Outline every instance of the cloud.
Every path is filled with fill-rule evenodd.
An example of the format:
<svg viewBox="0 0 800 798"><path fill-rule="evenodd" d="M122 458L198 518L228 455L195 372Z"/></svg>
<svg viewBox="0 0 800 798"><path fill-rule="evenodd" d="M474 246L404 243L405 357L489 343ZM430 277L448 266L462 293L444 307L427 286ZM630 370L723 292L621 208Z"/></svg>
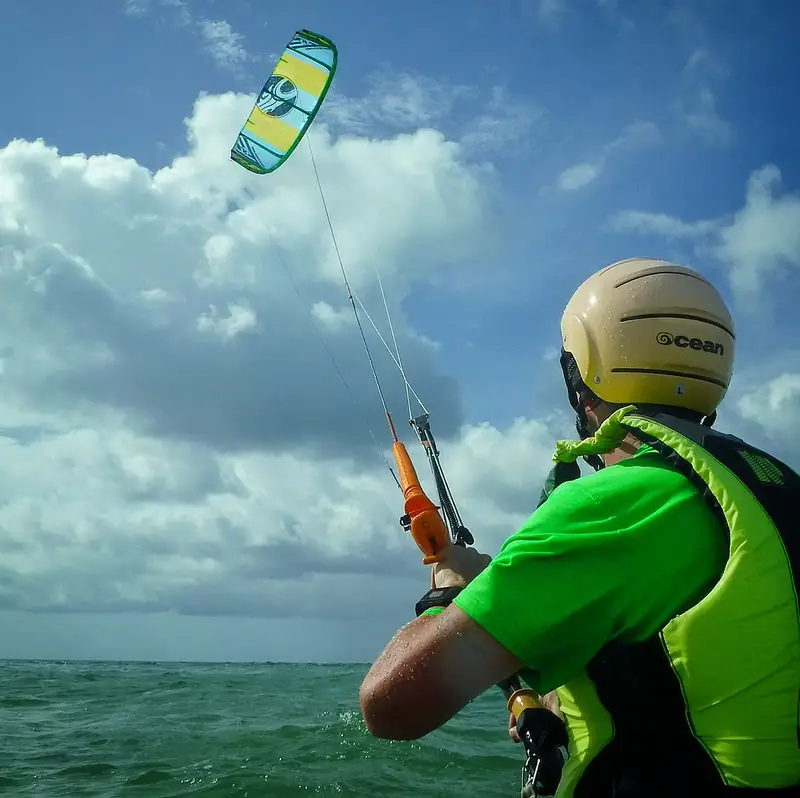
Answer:
<svg viewBox="0 0 800 798"><path fill-rule="evenodd" d="M616 215L610 222L614 230L658 235L669 239L685 239L699 252L713 256L728 267L733 290L741 297L751 297L759 293L766 282L778 273L800 268L800 196L796 193L780 193L781 173L775 165L767 165L751 173L747 185L744 206L731 216L690 222L666 214L628 211Z"/></svg>
<svg viewBox="0 0 800 798"><path fill-rule="evenodd" d="M60 612L168 612L208 615L350 618L363 614L363 595L368 595L379 613L425 584L417 550L398 525L402 499L363 428L365 420L377 430L381 413L347 301L305 146L268 179L251 175L228 160L229 148L252 99L227 94L199 97L187 122L187 151L155 173L121 155L62 154L43 141L14 140L0 151L0 282L7 307L0 320L0 609ZM450 482L482 547L491 551L531 512L551 453L554 431L542 422L519 420L505 430L464 424L457 385L440 372L436 348L414 330L403 311L403 299L444 264L464 262L479 253L495 221L486 199L486 171L466 161L463 147L431 128L379 138L333 137L321 124L314 131L315 155L352 287L370 309L382 307L374 286L376 252L408 374L431 409ZM402 413L403 386L390 364L379 366L391 404ZM315 322L358 400L355 410L314 333Z"/></svg>
<svg viewBox="0 0 800 798"><path fill-rule="evenodd" d="M161 6L172 9L176 19L180 25L192 25L194 21L189 8L189 4L184 0L160 0Z"/></svg>
<svg viewBox="0 0 800 798"><path fill-rule="evenodd" d="M25 369L30 390L44 392L53 399L99 402L125 410L148 433L164 432L225 447L298 443L322 435L332 447L343 444L362 428L326 397L308 391L309 379L324 366L307 311L317 302L347 311L347 298L304 146L272 179L258 180L228 161L230 143L249 108L249 98L229 95L200 101L188 128L194 151L153 175L132 161L113 156L63 158L42 143L12 142L0 161L0 174L16 189L6 206L9 276L32 316L47 315L49 327L38 328L45 364ZM375 293L374 252L380 252L384 283L398 306L414 281L427 277L434 265L451 263L483 245L479 232L484 215L481 170L460 164L458 147L430 129L381 141L349 138L334 144L320 125L315 130L317 160L351 284L368 307L381 307ZM434 351L410 331L396 307L396 330L419 391L436 398L443 415L456 425L460 415L460 400L450 380L437 373ZM229 339L195 333L228 306L246 307L250 327L258 320L260 334L239 334ZM370 384L350 329L329 330L330 344L361 389ZM289 288L284 265L302 284L302 303ZM284 353L310 347L310 355L288 363ZM92 217L103 229L91 230L79 218ZM383 377L394 379L394 367L384 366Z"/></svg>
<svg viewBox="0 0 800 798"><path fill-rule="evenodd" d="M639 211L624 211L619 213L613 218L611 223L614 230L621 232L634 232L644 234L655 234L671 240L686 238L699 238L707 235L715 229L715 222L699 222L689 223L663 213L651 213Z"/></svg>
<svg viewBox="0 0 800 798"><path fill-rule="evenodd" d="M242 68L249 62L257 60L244 46L245 37L233 29L229 22L222 20L215 20L193 14L186 0L125 0L123 8L125 14L132 17L142 17L155 13L157 9L168 16L172 23L180 27L188 27L195 31L199 37L204 50L213 60L218 68L238 75L242 75Z"/></svg>
<svg viewBox="0 0 800 798"><path fill-rule="evenodd" d="M785 268L800 268L800 195L795 193L780 195L781 173L775 165L768 165L751 174L748 182L745 205L734 217L733 222L720 228L717 255L731 266L731 281L740 293L755 293L762 283L773 274Z"/></svg>
<svg viewBox="0 0 800 798"><path fill-rule="evenodd" d="M495 153L524 142L529 136L532 127L544 113L528 101L509 94L508 89L500 85L480 87L437 81L417 73L380 71L367 76L365 94L358 98L335 96L326 101L323 119L337 129L353 134L391 133L398 130L409 131L424 127L435 127L445 132L471 153L483 158L487 152Z"/></svg>
<svg viewBox="0 0 800 798"><path fill-rule="evenodd" d="M464 87L446 85L411 73L375 72L366 78L367 90L362 97L355 98L339 95L330 97L326 102L325 108L328 119L338 123L355 133L365 133L377 123L393 128L410 129L431 125L451 111L455 103L464 92Z"/></svg>
<svg viewBox="0 0 800 798"><path fill-rule="evenodd" d="M203 19L198 22L198 27L207 52L211 55L217 66L224 69L235 71L252 59L243 45L244 36L234 31L227 21Z"/></svg>
<svg viewBox="0 0 800 798"><path fill-rule="evenodd" d="M556 25L561 19L566 10L566 5L564 0L537 0L537 5L536 9L539 20L546 25Z"/></svg>
<svg viewBox="0 0 800 798"><path fill-rule="evenodd" d="M729 144L733 138L734 132L732 126L721 117L717 109L717 101L714 86L725 81L728 75L727 68L706 49L698 48L689 56L682 73L682 87L675 107L677 112L689 129L709 143L721 145Z"/></svg>
<svg viewBox="0 0 800 798"><path fill-rule="evenodd" d="M570 12L576 18L575 12L585 12L588 5L595 5L609 19L625 30L629 30L634 27L633 23L621 13L618 0L560 0L504 0L504 5L508 6L513 13L535 21L543 27L551 31L557 30Z"/></svg>
<svg viewBox="0 0 800 798"><path fill-rule="evenodd" d="M559 174L556 180L556 188L562 191L573 191L586 187L596 180L604 171L613 157L620 153L629 153L653 147L660 143L662 139L660 131L654 123L645 121L636 121L625 128L618 137L604 146L594 161L577 163L567 168Z"/></svg>
<svg viewBox="0 0 800 798"><path fill-rule="evenodd" d="M518 157L527 140L530 138L533 127L545 114L543 110L513 94L504 86L494 85L481 103L482 112L476 115L468 122L463 122L458 138L460 144L472 153L483 156L487 153L500 153L513 147L514 157ZM459 108L462 114L469 105L468 101Z"/></svg>
<svg viewBox="0 0 800 798"><path fill-rule="evenodd" d="M594 181L602 171L602 166L589 163L579 163L565 169L558 177L556 183L558 189L562 191L573 191L585 187Z"/></svg>
<svg viewBox="0 0 800 798"><path fill-rule="evenodd" d="M786 463L800 474L800 436L795 432L800 426L800 352L785 349L771 362L750 365L740 382L744 383L730 401L729 411L733 411L734 424L740 425L741 431L733 428L733 432L763 448Z"/></svg>
<svg viewBox="0 0 800 798"><path fill-rule="evenodd" d="M209 306L209 311L200 315L197 320L197 329L201 331L210 332L219 336L224 340L231 340L241 333L254 328L257 323L257 317L253 310L247 306L228 303L226 316L222 316L214 305Z"/></svg>
<svg viewBox="0 0 800 798"><path fill-rule="evenodd" d="M141 16L147 13L149 9L149 0L125 0L123 8L124 13L130 16Z"/></svg>
<svg viewBox="0 0 800 798"><path fill-rule="evenodd" d="M110 423L99 428L76 428L24 445L10 438L0 439L0 473L5 477L0 523L3 556L0 568L0 608L45 611L176 611L183 614L273 617L357 617L363 609L363 593L408 592L409 581L424 579L417 550L398 526L400 496L386 475L357 469L345 460L314 461L286 455L259 454L223 458L202 448L143 438ZM493 551L533 508L552 439L545 428L532 422L519 422L504 434L488 426L469 430L447 453L454 490L465 499L461 508L484 548Z"/></svg>
<svg viewBox="0 0 800 798"><path fill-rule="evenodd" d="M743 417L760 424L770 435L784 437L786 429L796 429L800 424L800 373L783 373L739 398L737 402L737 408Z"/></svg>

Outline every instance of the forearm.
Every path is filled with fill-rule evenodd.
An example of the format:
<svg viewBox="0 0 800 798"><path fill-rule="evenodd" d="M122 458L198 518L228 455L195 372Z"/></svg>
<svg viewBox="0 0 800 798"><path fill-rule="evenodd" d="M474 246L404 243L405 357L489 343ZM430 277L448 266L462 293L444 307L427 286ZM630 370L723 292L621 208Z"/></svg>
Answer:
<svg viewBox="0 0 800 798"><path fill-rule="evenodd" d="M424 675L414 663L414 653L425 647L433 628L440 620L434 615L422 615L404 626L393 637L372 665L360 686L360 702L363 717L369 731L376 736L394 739L417 739L435 728L440 719L431 717L429 723L424 721L432 707L432 702L425 695Z"/></svg>

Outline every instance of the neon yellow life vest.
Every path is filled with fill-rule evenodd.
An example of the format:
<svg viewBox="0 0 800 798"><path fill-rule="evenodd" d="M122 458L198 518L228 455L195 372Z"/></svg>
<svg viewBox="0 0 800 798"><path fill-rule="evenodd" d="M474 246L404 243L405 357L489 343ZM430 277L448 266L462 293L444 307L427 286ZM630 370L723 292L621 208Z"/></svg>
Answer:
<svg viewBox="0 0 800 798"><path fill-rule="evenodd" d="M800 571L800 477L781 461L735 437L667 415L643 416L631 405L612 414L593 438L578 442L559 442L554 460L567 464L584 455L606 453L616 448L629 433L654 448L695 485L729 537L729 557L719 581L701 601L668 622L654 638L637 644L611 643L600 652L580 676L557 690L568 725L570 753L556 798L653 798L675 796L766 798L800 796L800 610L798 604L798 575Z"/></svg>

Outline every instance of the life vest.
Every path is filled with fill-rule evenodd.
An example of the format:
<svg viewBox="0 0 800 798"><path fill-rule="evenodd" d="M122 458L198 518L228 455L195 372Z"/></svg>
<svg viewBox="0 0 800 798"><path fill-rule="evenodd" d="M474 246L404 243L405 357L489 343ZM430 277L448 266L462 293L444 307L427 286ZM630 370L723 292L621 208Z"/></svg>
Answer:
<svg viewBox="0 0 800 798"><path fill-rule="evenodd" d="M568 725L570 752L556 798L658 798L662 796L701 796L705 798L787 798L800 795L800 609L798 603L798 575L800 571L800 477L781 461L735 437L669 415L644 416L632 406L617 411L586 441L558 443L556 463L574 463L581 456L611 452L630 433L658 452L696 487L729 538L729 557L720 578L702 600L672 619L650 640L632 644L612 642L602 649L581 675L557 690Z"/></svg>

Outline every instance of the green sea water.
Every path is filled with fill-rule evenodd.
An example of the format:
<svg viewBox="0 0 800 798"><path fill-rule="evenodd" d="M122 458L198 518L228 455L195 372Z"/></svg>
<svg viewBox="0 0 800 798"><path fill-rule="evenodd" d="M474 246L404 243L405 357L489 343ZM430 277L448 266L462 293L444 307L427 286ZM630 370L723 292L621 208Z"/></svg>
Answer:
<svg viewBox="0 0 800 798"><path fill-rule="evenodd" d="M360 665L216 664L44 662L0 661L0 797L176 798L180 796L274 798L311 795L505 798L518 795L522 750L509 741L503 697L497 690L482 696L441 729L415 742L383 741L368 735L358 708L358 686L368 667Z"/></svg>

